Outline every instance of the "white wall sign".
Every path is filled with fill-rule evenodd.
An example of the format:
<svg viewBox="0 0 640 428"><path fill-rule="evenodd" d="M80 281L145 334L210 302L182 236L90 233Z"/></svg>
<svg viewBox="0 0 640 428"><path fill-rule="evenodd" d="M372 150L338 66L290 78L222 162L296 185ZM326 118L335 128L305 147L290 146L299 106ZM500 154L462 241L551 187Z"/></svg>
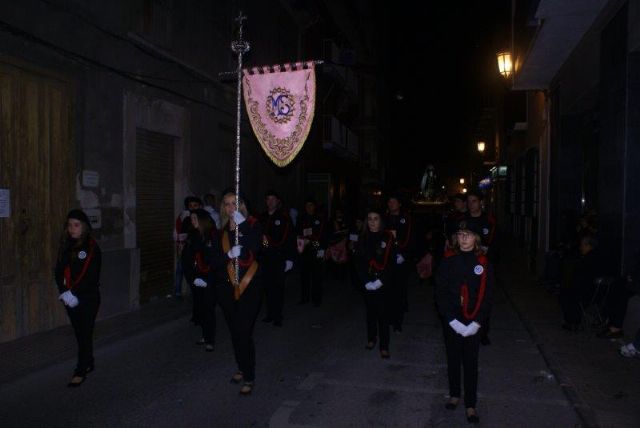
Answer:
<svg viewBox="0 0 640 428"><path fill-rule="evenodd" d="M82 173L82 183L83 187L91 188L95 188L99 186L100 176L98 172L94 171L87 170L83 170Z"/></svg>
<svg viewBox="0 0 640 428"><path fill-rule="evenodd" d="M0 188L0 218L10 218L10 190L6 188Z"/></svg>
<svg viewBox="0 0 640 428"><path fill-rule="evenodd" d="M84 211L85 213L88 217L91 224L92 229L100 229L101 227L101 210L99 209L85 209Z"/></svg>

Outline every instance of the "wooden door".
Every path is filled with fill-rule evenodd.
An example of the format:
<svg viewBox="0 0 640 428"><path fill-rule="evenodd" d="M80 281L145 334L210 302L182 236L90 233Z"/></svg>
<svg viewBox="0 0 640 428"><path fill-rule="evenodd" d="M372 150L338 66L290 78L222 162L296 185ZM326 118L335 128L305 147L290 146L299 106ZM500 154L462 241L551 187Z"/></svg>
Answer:
<svg viewBox="0 0 640 428"><path fill-rule="evenodd" d="M3 60L0 64L0 188L9 188L11 208L10 217L0 219L0 342L54 327L66 322L65 312L57 299L58 294L53 282L53 271L58 243L65 214L70 207L75 173L75 152L72 137L72 112L71 91L69 85L57 77L18 63L9 63Z"/></svg>

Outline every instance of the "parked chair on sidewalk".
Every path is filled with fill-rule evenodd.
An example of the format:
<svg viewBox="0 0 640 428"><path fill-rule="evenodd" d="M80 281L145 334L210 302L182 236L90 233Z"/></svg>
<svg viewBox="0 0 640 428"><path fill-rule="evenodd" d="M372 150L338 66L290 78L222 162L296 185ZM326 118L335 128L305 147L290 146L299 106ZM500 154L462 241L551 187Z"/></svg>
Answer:
<svg viewBox="0 0 640 428"><path fill-rule="evenodd" d="M582 315L582 323L585 330L592 328L600 329L606 320L606 316L604 312L604 305L614 280L612 277L599 277L594 280L594 286L593 293L589 300L578 302Z"/></svg>

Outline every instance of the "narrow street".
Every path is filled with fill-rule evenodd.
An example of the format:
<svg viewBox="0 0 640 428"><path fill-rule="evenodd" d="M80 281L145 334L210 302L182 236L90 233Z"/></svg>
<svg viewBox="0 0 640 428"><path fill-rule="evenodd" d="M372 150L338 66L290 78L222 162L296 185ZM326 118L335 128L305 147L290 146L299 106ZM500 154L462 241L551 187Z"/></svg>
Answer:
<svg viewBox="0 0 640 428"><path fill-rule="evenodd" d="M235 369L228 335L222 316L218 316L218 335L215 353L207 353L194 344L200 333L188 323L188 301L159 303L183 307L185 315L101 343L105 323L110 323L113 336L114 319L99 322L97 330L96 370L80 389L73 390L65 386L74 364L73 355L0 385L0 427L21 427L208 426L224 427L351 426L454 427L467 425L462 406L453 412L443 409L447 391L446 368L441 328L434 310L431 286L414 284L410 287L411 304L403 333L391 335L391 360L381 360L377 351L365 351L364 311L360 297L346 282L327 280L323 307L297 306L297 276L290 276L288 284L285 326L279 329L258 321L256 329L257 363L257 386L251 397L239 397L237 386L228 382ZM580 420L503 291L496 294L492 323L492 345L481 349L478 409L482 426L555 427L581 426ZM69 328L64 334L57 333L69 349L75 348ZM47 352L32 342L33 352ZM7 357L6 344L1 353ZM121 325L123 331L131 326Z"/></svg>

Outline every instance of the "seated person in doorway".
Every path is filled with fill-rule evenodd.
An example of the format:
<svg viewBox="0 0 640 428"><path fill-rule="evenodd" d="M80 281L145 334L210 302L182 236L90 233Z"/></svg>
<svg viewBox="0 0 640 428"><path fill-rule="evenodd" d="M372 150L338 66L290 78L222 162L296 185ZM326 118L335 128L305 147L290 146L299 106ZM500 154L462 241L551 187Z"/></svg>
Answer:
<svg viewBox="0 0 640 428"><path fill-rule="evenodd" d="M591 300L595 291L595 279L601 275L600 261L596 252L597 242L594 236L587 235L580 238L578 249L578 256L574 259L568 261L566 274L560 292L559 299L563 314L564 323L561 325L565 330L576 331L581 321L581 314L580 303L585 304Z"/></svg>

